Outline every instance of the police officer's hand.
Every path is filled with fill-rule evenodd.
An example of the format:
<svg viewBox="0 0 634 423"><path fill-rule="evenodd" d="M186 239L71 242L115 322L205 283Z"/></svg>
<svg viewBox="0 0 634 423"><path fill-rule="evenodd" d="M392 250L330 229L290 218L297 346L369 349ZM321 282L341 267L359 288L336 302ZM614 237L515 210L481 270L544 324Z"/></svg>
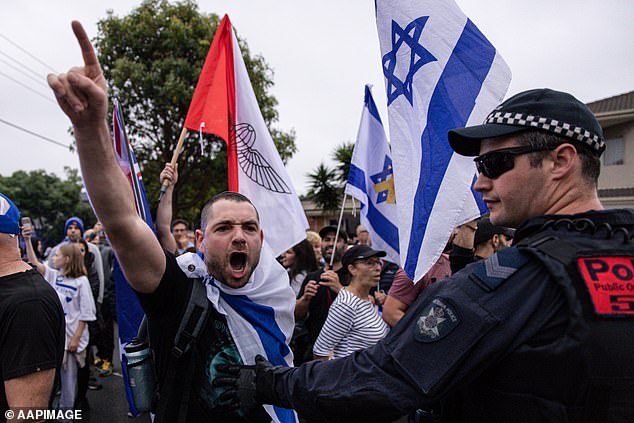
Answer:
<svg viewBox="0 0 634 423"><path fill-rule="evenodd" d="M321 274L319 285L329 287L333 292L338 293L344 286L340 283L338 274L332 270L326 270Z"/></svg>
<svg viewBox="0 0 634 423"><path fill-rule="evenodd" d="M226 375L216 378L213 382L213 386L226 389L224 393L220 395L220 400L228 403L230 408L239 409L247 411L259 404L277 404L279 401L275 394L275 379L276 375L285 371L289 370L289 368L279 366L275 367L263 357L260 355L255 356L255 365L219 365L218 370Z"/></svg>

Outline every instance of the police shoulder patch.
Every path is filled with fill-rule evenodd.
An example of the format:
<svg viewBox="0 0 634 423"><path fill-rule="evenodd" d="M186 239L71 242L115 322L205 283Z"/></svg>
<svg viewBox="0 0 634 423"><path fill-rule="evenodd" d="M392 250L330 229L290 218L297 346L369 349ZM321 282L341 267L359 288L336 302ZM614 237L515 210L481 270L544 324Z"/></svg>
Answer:
<svg viewBox="0 0 634 423"><path fill-rule="evenodd" d="M445 337L455 329L460 322L460 318L455 308L448 299L436 297L429 301L429 303L423 307L422 311L417 320L414 330L415 339L420 342L428 343L437 341Z"/></svg>
<svg viewBox="0 0 634 423"><path fill-rule="evenodd" d="M512 276L515 272L529 261L529 258L517 248L511 247L502 250L488 258L476 264L473 268L470 278L483 289L488 292L493 291L503 284L502 283Z"/></svg>

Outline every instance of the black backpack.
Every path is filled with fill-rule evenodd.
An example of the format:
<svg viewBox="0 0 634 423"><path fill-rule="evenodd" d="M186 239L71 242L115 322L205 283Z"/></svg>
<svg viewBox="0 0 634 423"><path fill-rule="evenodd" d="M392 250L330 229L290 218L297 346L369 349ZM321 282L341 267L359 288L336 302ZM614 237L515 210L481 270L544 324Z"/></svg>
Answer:
<svg viewBox="0 0 634 423"><path fill-rule="evenodd" d="M171 349L167 373L157 386L154 403L155 423L166 423L166 417L167 407L178 404L178 423L184 423L187 419L188 409L191 389L186 388L192 384L197 351L195 343L206 323L208 316L209 304L205 287L199 278L192 282L192 289ZM145 315L139 327L137 338L144 340L151 346L147 327L148 323ZM175 388L177 379L184 381L185 389L178 393ZM157 374L156 366L153 373Z"/></svg>

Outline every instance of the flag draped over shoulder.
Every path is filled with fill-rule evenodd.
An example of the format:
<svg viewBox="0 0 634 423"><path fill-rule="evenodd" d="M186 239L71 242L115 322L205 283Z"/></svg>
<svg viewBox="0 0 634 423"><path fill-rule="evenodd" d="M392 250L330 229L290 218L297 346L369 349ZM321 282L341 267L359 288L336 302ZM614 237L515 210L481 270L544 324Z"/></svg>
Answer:
<svg viewBox="0 0 634 423"><path fill-rule="evenodd" d="M359 200L361 204L361 222L368 230L371 236L373 249L387 252L386 259L396 263L400 263L397 221L397 209L392 161L390 149L380 117L369 86L366 85L363 110L357 138L352 157L345 193L350 195Z"/></svg>
<svg viewBox="0 0 634 423"><path fill-rule="evenodd" d="M408 0L377 0L377 22L388 101L388 113L398 208L398 219L401 265L412 280L417 281L428 271L440 255L454 227L487 211L481 197L471 189L477 173L472 159L454 154L447 141L447 132L451 129L481 123L487 114L502 101L510 82L511 74L502 57L472 22L466 17L453 0L416 1Z"/></svg>
<svg viewBox="0 0 634 423"><path fill-rule="evenodd" d="M215 310L226 317L228 326L239 353L244 363L254 364L256 354L262 355L275 366L292 366L293 355L289 347L294 327L294 319L295 297L289 283L286 270L278 263L269 246L264 243L261 250L260 261L246 285L240 288L230 288L207 273L207 267L198 254L188 253L178 256L177 261L182 271L190 278L201 278L205 284L207 296ZM297 423L297 416L293 410L271 405L263 405L275 423Z"/></svg>
<svg viewBox="0 0 634 423"><path fill-rule="evenodd" d="M257 208L266 241L276 255L305 239L308 223L301 204L263 118L256 99L238 43L227 15L225 15L218 28L201 73L188 113L185 123L187 129L216 135L225 140L228 150L228 170L229 190L239 192L248 197Z"/></svg>
<svg viewBox="0 0 634 423"><path fill-rule="evenodd" d="M154 226L141 175L140 169L128 140L118 100L114 99L113 108L113 139L116 155L119 165L128 178L134 193L135 204L139 215L154 231ZM121 360L122 364L126 362L124 351L124 346L132 340L137 334L139 326L143 318L144 313L136 295L128 283L115 256L114 273L116 300L116 309L118 326ZM130 411L134 415L138 414L133 402L132 395L128 381L126 366L122 365L124 385Z"/></svg>

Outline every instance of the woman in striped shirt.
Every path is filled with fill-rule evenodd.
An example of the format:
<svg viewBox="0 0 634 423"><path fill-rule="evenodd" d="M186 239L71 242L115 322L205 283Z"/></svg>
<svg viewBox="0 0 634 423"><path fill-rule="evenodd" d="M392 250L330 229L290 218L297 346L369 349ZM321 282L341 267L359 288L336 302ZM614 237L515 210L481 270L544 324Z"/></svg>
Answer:
<svg viewBox="0 0 634 423"><path fill-rule="evenodd" d="M323 360L344 357L357 350L372 346L387 335L389 329L379 314L378 308L371 297L370 290L378 285L381 269L381 261L378 257L383 257L387 254L382 251L376 251L365 245L356 245L345 252L342 261L343 265L351 275L350 284L341 290L331 306L325 323L315 343L313 350L314 358Z"/></svg>

